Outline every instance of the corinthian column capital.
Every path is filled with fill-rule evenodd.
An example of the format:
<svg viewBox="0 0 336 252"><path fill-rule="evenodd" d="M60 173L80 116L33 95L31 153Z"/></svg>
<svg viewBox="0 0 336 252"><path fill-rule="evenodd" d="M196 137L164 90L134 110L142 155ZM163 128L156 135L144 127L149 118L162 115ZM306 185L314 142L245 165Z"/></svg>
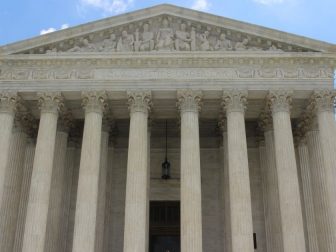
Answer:
<svg viewBox="0 0 336 252"><path fill-rule="evenodd" d="M18 105L21 100L20 96L17 95L17 92L1 92L0 95L0 113L15 113Z"/></svg>
<svg viewBox="0 0 336 252"><path fill-rule="evenodd" d="M203 95L201 90L182 89L184 90L178 90L177 93L177 101L178 99L177 106L181 113L186 112L194 112L198 113L200 111L201 107L201 103Z"/></svg>
<svg viewBox="0 0 336 252"><path fill-rule="evenodd" d="M227 112L227 113L234 112L244 112L246 108L247 102L247 98L248 94L247 90L231 89L233 90L224 90L223 93L223 103L222 101L223 110Z"/></svg>
<svg viewBox="0 0 336 252"><path fill-rule="evenodd" d="M37 92L38 100L39 107L41 111L42 112L53 113L57 113L62 110L63 110L64 106L63 100L64 100L63 96L62 96L61 92L39 92L38 94Z"/></svg>
<svg viewBox="0 0 336 252"><path fill-rule="evenodd" d="M294 92L287 90L270 90L267 96L267 104L270 109L273 113L280 112L290 112L292 100L292 93Z"/></svg>
<svg viewBox="0 0 336 252"><path fill-rule="evenodd" d="M103 114L107 107L108 107L107 100L107 95L105 91L84 91L86 92L82 92L82 105L85 111L85 113L88 113L93 112Z"/></svg>
<svg viewBox="0 0 336 252"><path fill-rule="evenodd" d="M311 109L312 109L317 112L328 111L333 111L335 105L335 101L336 91L332 89L324 89L322 90L315 90L312 95L310 100L311 104L310 102Z"/></svg>
<svg viewBox="0 0 336 252"><path fill-rule="evenodd" d="M24 132L30 136L34 136L36 133L38 128L38 124L36 120L33 116L30 111L19 111L15 114L14 123L14 129L15 131Z"/></svg>
<svg viewBox="0 0 336 252"><path fill-rule="evenodd" d="M141 112L146 113L148 114L151 110L152 105L151 96L151 91L142 91L137 90L133 91L127 91L128 101L129 107L131 114L135 112Z"/></svg>

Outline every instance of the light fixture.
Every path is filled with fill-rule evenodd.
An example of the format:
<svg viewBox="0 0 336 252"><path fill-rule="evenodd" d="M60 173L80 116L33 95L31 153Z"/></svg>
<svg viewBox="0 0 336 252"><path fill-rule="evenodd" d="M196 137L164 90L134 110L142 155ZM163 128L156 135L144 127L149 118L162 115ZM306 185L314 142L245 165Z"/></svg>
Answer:
<svg viewBox="0 0 336 252"><path fill-rule="evenodd" d="M164 180L170 179L170 164L167 158L167 129L168 131L167 125L167 121L166 119L165 128L166 139L165 146L165 160L162 164L162 179L166 179Z"/></svg>

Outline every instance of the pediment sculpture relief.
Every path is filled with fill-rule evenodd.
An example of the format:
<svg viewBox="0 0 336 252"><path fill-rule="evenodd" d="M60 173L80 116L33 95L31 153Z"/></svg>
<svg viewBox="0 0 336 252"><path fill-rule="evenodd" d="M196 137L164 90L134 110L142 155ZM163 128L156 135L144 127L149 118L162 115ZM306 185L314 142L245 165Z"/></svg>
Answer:
<svg viewBox="0 0 336 252"><path fill-rule="evenodd" d="M144 52L167 51L307 51L307 49L297 47L287 44L222 28L200 23L193 22L174 17L166 16L162 16L138 22L129 24L90 34L82 37L76 38L37 48L24 53L50 54L57 53L103 52Z"/></svg>

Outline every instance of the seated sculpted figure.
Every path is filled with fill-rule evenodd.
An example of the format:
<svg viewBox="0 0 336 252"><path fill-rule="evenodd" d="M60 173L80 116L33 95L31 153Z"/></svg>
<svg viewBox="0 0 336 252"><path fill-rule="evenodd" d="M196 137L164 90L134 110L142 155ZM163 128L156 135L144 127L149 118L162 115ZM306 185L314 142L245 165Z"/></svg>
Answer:
<svg viewBox="0 0 336 252"><path fill-rule="evenodd" d="M205 33L199 34L199 39L201 43L200 47L201 51L206 51L210 50L210 44L208 39L209 33L208 31L203 32Z"/></svg>
<svg viewBox="0 0 336 252"><path fill-rule="evenodd" d="M135 51L152 51L154 48L154 33L149 30L149 26L146 22L143 26L143 32L140 39L138 29L136 32L136 38L134 44Z"/></svg>
<svg viewBox="0 0 336 252"><path fill-rule="evenodd" d="M117 42L116 41L116 35L113 33L112 33L109 38L105 39L104 40L101 46L100 51L115 51Z"/></svg>
<svg viewBox="0 0 336 252"><path fill-rule="evenodd" d="M215 50L225 51L230 50L232 50L232 46L231 41L227 39L225 34L223 32L220 36L219 40L217 40L217 42L215 46Z"/></svg>
<svg viewBox="0 0 336 252"><path fill-rule="evenodd" d="M133 35L129 35L125 29L122 33L120 38L117 44L117 51L120 52L128 52L133 51L134 42L134 38Z"/></svg>
<svg viewBox="0 0 336 252"><path fill-rule="evenodd" d="M169 24L167 19L164 19L162 22L162 28L160 28L157 34L156 41L156 49L159 50L172 50L174 45L174 36L172 28L169 27Z"/></svg>
<svg viewBox="0 0 336 252"><path fill-rule="evenodd" d="M175 34L176 37L175 42L175 48L177 51L182 50L190 51L191 36L190 36L189 32L186 31L186 24L184 23L182 23L180 27L180 30L177 30Z"/></svg>
<svg viewBox="0 0 336 252"><path fill-rule="evenodd" d="M248 50L247 44L248 46L249 41L246 37L242 42L237 42L235 46L235 50L238 51Z"/></svg>

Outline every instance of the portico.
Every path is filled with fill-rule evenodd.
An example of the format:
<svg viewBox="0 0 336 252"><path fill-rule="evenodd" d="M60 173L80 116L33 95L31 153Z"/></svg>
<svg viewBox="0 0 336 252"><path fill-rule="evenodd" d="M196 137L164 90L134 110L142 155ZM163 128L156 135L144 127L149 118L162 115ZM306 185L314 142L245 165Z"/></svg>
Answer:
<svg viewBox="0 0 336 252"><path fill-rule="evenodd" d="M151 202L162 202L168 210L171 202L180 209L178 230L181 247L179 251L209 252L274 251L293 252L336 251L335 171L336 131L334 116L335 92L333 86L336 57L334 45L239 22L169 5L161 5L149 9L115 17L89 25L6 46L0 48L0 143L2 150L0 157L0 233L0 251L21 252L65 251L112 252L144 252L154 248L150 236ZM161 180L161 166L165 153L165 121L169 121L167 133L167 156L171 164L171 179ZM169 235L162 230L161 235Z"/></svg>

